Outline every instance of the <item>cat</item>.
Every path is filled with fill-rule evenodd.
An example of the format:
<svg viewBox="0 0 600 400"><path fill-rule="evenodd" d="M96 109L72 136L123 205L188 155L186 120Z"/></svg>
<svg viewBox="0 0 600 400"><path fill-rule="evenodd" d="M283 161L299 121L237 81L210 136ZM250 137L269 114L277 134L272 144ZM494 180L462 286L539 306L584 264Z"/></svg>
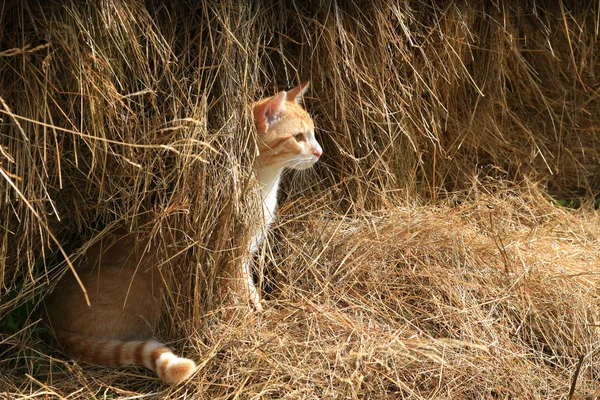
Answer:
<svg viewBox="0 0 600 400"><path fill-rule="evenodd" d="M98 365L115 366L133 365L145 367L154 371L160 379L168 383L178 383L190 377L197 368L194 361L176 356L168 347L153 338L153 332L159 320L164 284L148 239L144 239L139 233L122 233L116 232L108 235L89 248L76 266L79 277L89 296L90 307L86 302L84 294L74 275L69 273L60 280L44 304L45 319L63 350L74 359ZM263 239L263 234L273 222L277 205L277 193L282 172L285 168L300 169L310 168L324 152L315 138L313 120L299 104L310 83L306 82L288 92L282 91L253 105L253 115L257 134L258 154L255 161L255 172L261 191L264 226L249 245L249 257L242 264L241 269L249 302L257 310L261 310L260 297L251 273L251 257Z"/></svg>
<svg viewBox="0 0 600 400"><path fill-rule="evenodd" d="M314 134L314 122L308 113L299 105L309 86L308 80L288 92L282 91L271 97L261 100L253 106L254 121L258 134L258 146L259 154L256 159L255 172L260 185L263 214L263 225L261 230L256 234L249 247L250 256L255 253L263 239L264 234L269 228L274 220L277 203L277 198L281 175L284 169L289 168L299 170L310 168L322 155L323 151ZM246 290L253 307L258 311L262 310L259 294L254 283L251 271L251 257L247 257L243 263L242 270L243 276L247 284Z"/></svg>

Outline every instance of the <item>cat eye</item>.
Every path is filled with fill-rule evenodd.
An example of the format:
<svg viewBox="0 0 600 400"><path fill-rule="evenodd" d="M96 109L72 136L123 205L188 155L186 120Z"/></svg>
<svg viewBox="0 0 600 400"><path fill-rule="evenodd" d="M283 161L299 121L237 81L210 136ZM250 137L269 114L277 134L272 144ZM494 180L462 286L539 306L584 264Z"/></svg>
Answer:
<svg viewBox="0 0 600 400"><path fill-rule="evenodd" d="M298 142L302 142L306 141L306 137L305 137L304 133L301 132L294 135L294 139Z"/></svg>

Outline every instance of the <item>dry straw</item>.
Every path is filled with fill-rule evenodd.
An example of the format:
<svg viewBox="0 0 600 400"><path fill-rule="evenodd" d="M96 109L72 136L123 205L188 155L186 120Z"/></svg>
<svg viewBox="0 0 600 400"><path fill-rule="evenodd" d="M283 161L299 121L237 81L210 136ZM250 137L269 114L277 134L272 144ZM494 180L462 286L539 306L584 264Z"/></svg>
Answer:
<svg viewBox="0 0 600 400"><path fill-rule="evenodd" d="M583 200L600 192L598 2L395 2L248 2L220 1L176 2L108 0L67 2L3 1L0 9L0 398L415 398L596 398L599 384L598 303L600 226L596 212ZM171 283L170 313L160 335L203 366L188 384L168 389L143 370L98 368L70 363L43 342L44 330L37 322L37 304L88 246L116 227L148 230ZM326 155L314 171L288 176L283 186L280 222L257 261L263 271L266 309L263 315L247 315L243 309L222 313L219 295L232 268L240 263L251 228L258 220L255 182L250 172L255 152L250 102L295 84L301 79L311 79L313 89L306 100ZM558 208L548 194L584 205L576 212Z"/></svg>

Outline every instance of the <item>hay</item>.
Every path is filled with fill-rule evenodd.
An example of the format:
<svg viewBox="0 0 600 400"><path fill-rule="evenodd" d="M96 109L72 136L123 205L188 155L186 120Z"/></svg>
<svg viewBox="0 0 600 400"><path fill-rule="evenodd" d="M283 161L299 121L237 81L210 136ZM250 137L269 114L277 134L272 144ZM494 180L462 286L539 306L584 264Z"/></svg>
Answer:
<svg viewBox="0 0 600 400"><path fill-rule="evenodd" d="M570 212L557 208L546 194L581 202L600 193L598 138L598 3L577 2L571 5L507 4L476 5L432 2L300 3L177 2L101 0L94 3L3 2L0 14L0 310L0 397L74 398L148 396L223 398L238 397L303 398L557 398L573 389L576 395L597 396L598 364L598 215L589 207ZM161 334L204 366L188 385L167 389L142 370L116 370L76 365L61 358L42 343L34 308L83 250L115 226L153 231L156 248L172 276L171 314ZM315 170L286 180L282 195L282 219L260 261L268 305L264 315L246 315L239 309L223 321L219 317L224 280L243 255L250 227L258 221L256 192L250 171L255 152L248 102L300 81L311 78L313 89L306 106L314 114L325 156ZM573 374L581 358L581 366L576 382Z"/></svg>

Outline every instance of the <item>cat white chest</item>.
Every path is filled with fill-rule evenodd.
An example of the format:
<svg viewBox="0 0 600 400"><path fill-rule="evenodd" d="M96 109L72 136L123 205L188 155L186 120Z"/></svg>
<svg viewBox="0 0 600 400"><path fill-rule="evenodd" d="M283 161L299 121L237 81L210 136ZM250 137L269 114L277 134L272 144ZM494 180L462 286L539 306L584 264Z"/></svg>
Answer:
<svg viewBox="0 0 600 400"><path fill-rule="evenodd" d="M277 202L277 197L282 169L275 169L271 170L267 169L257 170L257 176L259 180L261 188L261 194L263 210L263 220L264 226L268 229L276 214Z"/></svg>
<svg viewBox="0 0 600 400"><path fill-rule="evenodd" d="M257 176L260 184L263 216L262 225L258 230L256 235L251 242L249 248L250 253L254 254L262 242L266 233L270 227L276 215L277 199L280 177L281 173L281 169L273 171L263 169L261 170L257 170Z"/></svg>
<svg viewBox="0 0 600 400"><path fill-rule="evenodd" d="M265 194L263 198L263 219L266 229L268 229L275 218L277 205L277 190L275 189Z"/></svg>

